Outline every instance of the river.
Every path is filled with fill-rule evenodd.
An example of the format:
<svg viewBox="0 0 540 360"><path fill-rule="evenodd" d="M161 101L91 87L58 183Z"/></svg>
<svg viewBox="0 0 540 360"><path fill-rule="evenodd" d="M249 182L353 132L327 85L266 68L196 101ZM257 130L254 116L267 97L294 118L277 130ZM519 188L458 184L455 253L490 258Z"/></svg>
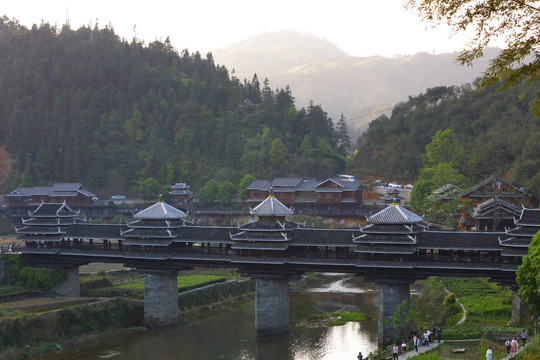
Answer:
<svg viewBox="0 0 540 360"><path fill-rule="evenodd" d="M255 333L254 322L254 302L250 301L216 314L212 314L198 320L157 330L137 331L123 336L106 339L97 343L63 350L32 359L35 360L88 360L93 359L130 360L206 360L214 359L237 360L335 360L354 359L360 350L365 355L377 348L377 291L360 283L350 284L348 279L340 276L327 287L300 291L292 291L290 295L290 324L288 333L278 336L258 338ZM335 311L356 311L365 313L370 320L359 322L350 322L340 326L327 327L309 319L310 314L337 312Z"/></svg>

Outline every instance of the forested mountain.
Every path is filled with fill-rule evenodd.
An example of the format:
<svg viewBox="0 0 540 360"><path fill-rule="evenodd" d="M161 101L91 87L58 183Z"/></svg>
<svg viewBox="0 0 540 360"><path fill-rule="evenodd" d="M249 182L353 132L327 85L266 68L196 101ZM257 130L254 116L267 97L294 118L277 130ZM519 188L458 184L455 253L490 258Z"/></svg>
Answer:
<svg viewBox="0 0 540 360"><path fill-rule="evenodd" d="M540 78L528 84L524 83L498 91L492 88L479 93L470 84L459 87L436 87L395 106L390 117L381 116L370 123L368 129L358 141L359 148L354 161L357 169L382 176L400 179L416 179L422 166L422 155L438 130L452 129L456 137L465 149L467 156L458 166L461 173L474 182L492 175L505 176L516 185L525 187L526 191L540 197L540 120L534 113L537 96L540 92Z"/></svg>
<svg viewBox="0 0 540 360"><path fill-rule="evenodd" d="M274 90L255 76L243 81L230 74L227 68L215 64L211 54L205 56L185 50L178 54L168 41L145 44L135 39L130 42L119 38L109 26L102 29L85 27L74 30L67 25L60 29L45 23L29 29L4 17L0 23L0 157L4 171L0 173L4 191L20 186L50 184L55 181L79 181L94 192L135 192L137 182L153 176L162 184L173 184L178 181L187 182L197 189L210 179L237 182L246 173L261 178L298 175L322 178L343 170L348 138L345 122L337 130L321 106L311 105L306 108L297 108L291 91L288 87Z"/></svg>
<svg viewBox="0 0 540 360"><path fill-rule="evenodd" d="M285 30L256 36L213 51L215 61L235 70L237 75L251 77L255 72L261 78L269 77L272 86L282 87L288 84L295 90L295 97L300 107L312 100L317 104L322 104L331 117L336 121L342 113L346 117L350 128L359 134L361 129L365 129L371 120L384 113L389 114L391 109L396 103L407 100L410 95L415 96L431 87L460 85L473 82L487 68L489 60L497 54L498 50L493 48L485 50L484 57L475 62L473 67L460 66L456 61L458 53L432 54L426 52L422 53L395 56L391 58L379 56L361 57L348 55L329 42L309 35ZM358 44L362 45L362 36L370 36L365 34L359 34Z"/></svg>

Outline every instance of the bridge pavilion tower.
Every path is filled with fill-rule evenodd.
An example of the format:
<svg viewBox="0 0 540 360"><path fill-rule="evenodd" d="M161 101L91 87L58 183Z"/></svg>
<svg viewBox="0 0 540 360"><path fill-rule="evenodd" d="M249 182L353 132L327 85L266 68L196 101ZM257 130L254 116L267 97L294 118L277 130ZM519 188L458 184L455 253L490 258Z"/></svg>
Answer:
<svg viewBox="0 0 540 360"><path fill-rule="evenodd" d="M524 256L528 254L528 249L533 237L540 229L540 209L532 209L523 207L519 218L514 218L515 227L505 229L505 235L499 238L499 243L502 247L501 255L511 261L521 264ZM527 304L520 299L518 295L518 285L514 282L508 284L512 290L512 313L510 323L515 324L526 318L527 310L528 312Z"/></svg>
<svg viewBox="0 0 540 360"><path fill-rule="evenodd" d="M289 331L289 303L288 272L283 270L287 259L285 253L289 246L292 231L300 226L285 217L293 215L293 211L275 198L271 190L269 196L257 206L250 211L251 216L257 216L257 219L238 226L239 232L231 235L233 255L233 261L241 263L239 271L256 279L255 320L256 331L258 336L275 335Z"/></svg>
<svg viewBox="0 0 540 360"><path fill-rule="evenodd" d="M129 247L140 254L141 260L156 259L165 260L171 255L166 251L159 251L160 248L166 249L178 235L178 231L184 224L183 219L187 217L186 213L161 201L135 214L134 221L128 224L128 230L121 232L124 248ZM167 266L147 268L134 264L138 271L145 274L144 305L144 323L150 327L162 327L178 323L178 297L177 274L178 269L171 268Z"/></svg>
<svg viewBox="0 0 540 360"><path fill-rule="evenodd" d="M417 247L417 235L426 228L421 224L423 218L413 213L394 202L383 210L367 218L368 225L360 229L362 234L353 238L353 242L357 244L355 251L362 258L372 260L379 260L380 271L374 271L372 278L366 276L366 280L372 280L379 284L378 325L378 340L380 347L392 342L409 338L409 327L405 320L405 312L410 308L410 284L415 281L415 277L408 269L412 270L412 259ZM400 324L394 324L393 316L396 312L400 315ZM398 325L398 329L394 329L394 325Z"/></svg>
<svg viewBox="0 0 540 360"><path fill-rule="evenodd" d="M28 212L28 217L22 217L22 227L14 229L18 235L17 240L25 242L27 247L44 254L54 255L58 253L60 249L66 245L70 245L71 240L67 238L67 234L71 225L87 222L86 220L79 217L81 211L75 211L68 206L65 202L61 203L42 203L33 210ZM66 280L56 286L51 291L59 295L71 297L80 297L79 266L85 263L78 263L75 260L72 264L60 266L67 274ZM49 267L52 265L48 262L42 263L36 258L30 257L30 262L37 267ZM83 245L77 240L73 240L73 245Z"/></svg>

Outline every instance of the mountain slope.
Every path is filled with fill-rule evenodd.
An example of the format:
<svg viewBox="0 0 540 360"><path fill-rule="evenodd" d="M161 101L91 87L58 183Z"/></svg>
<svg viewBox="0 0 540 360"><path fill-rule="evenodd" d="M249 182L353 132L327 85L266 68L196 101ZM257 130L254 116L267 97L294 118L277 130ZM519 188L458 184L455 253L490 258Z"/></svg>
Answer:
<svg viewBox="0 0 540 360"><path fill-rule="evenodd" d="M488 49L483 58L476 62L474 67L463 67L455 62L458 53L435 55L426 53L390 58L377 56L367 57L350 57L327 41L292 31L283 31L270 34L265 34L247 39L212 52L217 62L235 70L237 77L250 79L255 72L260 79L269 78L273 87L283 87L290 85L295 91L295 99L299 105L306 106L312 99L315 104L322 104L335 121L343 113L353 129L363 129L384 110L389 114L392 106L431 87L440 86L460 85L474 81L488 65L488 61L496 55L497 49Z"/></svg>

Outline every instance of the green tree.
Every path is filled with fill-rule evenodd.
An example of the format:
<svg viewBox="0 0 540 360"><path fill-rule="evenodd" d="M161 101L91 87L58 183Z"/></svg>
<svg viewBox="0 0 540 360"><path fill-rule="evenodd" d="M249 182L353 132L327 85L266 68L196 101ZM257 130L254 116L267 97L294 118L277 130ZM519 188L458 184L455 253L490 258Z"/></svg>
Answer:
<svg viewBox="0 0 540 360"><path fill-rule="evenodd" d="M149 177L139 183L139 194L142 199L146 201L154 201L158 200L158 197L160 193L160 185L158 181L151 177Z"/></svg>
<svg viewBox="0 0 540 360"><path fill-rule="evenodd" d="M432 183L424 179L420 179L415 183L413 188L410 194L410 198L409 205L413 212L422 213L426 211L431 205L430 194L431 196L434 189Z"/></svg>
<svg viewBox="0 0 540 360"><path fill-rule="evenodd" d="M237 190L235 185L232 182L228 181L224 181L224 182L220 184L219 189L217 195L217 200L219 200L222 204L227 205L231 203L232 198L236 193Z"/></svg>
<svg viewBox="0 0 540 360"><path fill-rule="evenodd" d="M480 87L485 87L500 81L505 85L513 85L525 78L532 79L536 78L540 69L540 55L538 51L540 44L539 28L540 20L540 10L538 1L495 0L489 1L460 0L409 0L405 3L407 8L416 10L421 18L427 22L437 24L445 23L456 33L472 29L474 35L467 48L457 57L460 64L471 65L474 60L483 56L483 51L489 46L491 42L500 38L504 38L506 46L490 64L479 82Z"/></svg>
<svg viewBox="0 0 540 360"><path fill-rule="evenodd" d="M218 193L220 186L218 182L214 180L209 180L200 191L199 194L199 199L203 204L208 205L212 204L216 201Z"/></svg>
<svg viewBox="0 0 540 360"><path fill-rule="evenodd" d="M338 148L341 152L345 155L349 154L352 148L352 144L350 139L348 127L343 114L342 114L336 125L337 129L336 128L336 133Z"/></svg>
<svg viewBox="0 0 540 360"><path fill-rule="evenodd" d="M540 313L540 231L533 238L529 246L528 254L523 257L522 264L518 268L516 276L516 280L519 285L519 297L529 305L530 310L534 311L536 314Z"/></svg>
<svg viewBox="0 0 540 360"><path fill-rule="evenodd" d="M440 163L449 163L455 166L463 162L466 153L463 147L456 138L453 130L451 129L437 131L431 142L425 147L425 152L422 156L422 162L425 167L433 167Z"/></svg>
<svg viewBox="0 0 540 360"><path fill-rule="evenodd" d="M271 143L271 147L269 151L269 157L270 161L273 166L279 166L284 164L286 160L286 157L288 152L286 147L284 143L279 138L275 138Z"/></svg>
<svg viewBox="0 0 540 360"><path fill-rule="evenodd" d="M247 174L243 176L238 185L237 192L237 197L241 200L246 200L249 194L247 190L247 188L255 179L252 175L248 174Z"/></svg>

